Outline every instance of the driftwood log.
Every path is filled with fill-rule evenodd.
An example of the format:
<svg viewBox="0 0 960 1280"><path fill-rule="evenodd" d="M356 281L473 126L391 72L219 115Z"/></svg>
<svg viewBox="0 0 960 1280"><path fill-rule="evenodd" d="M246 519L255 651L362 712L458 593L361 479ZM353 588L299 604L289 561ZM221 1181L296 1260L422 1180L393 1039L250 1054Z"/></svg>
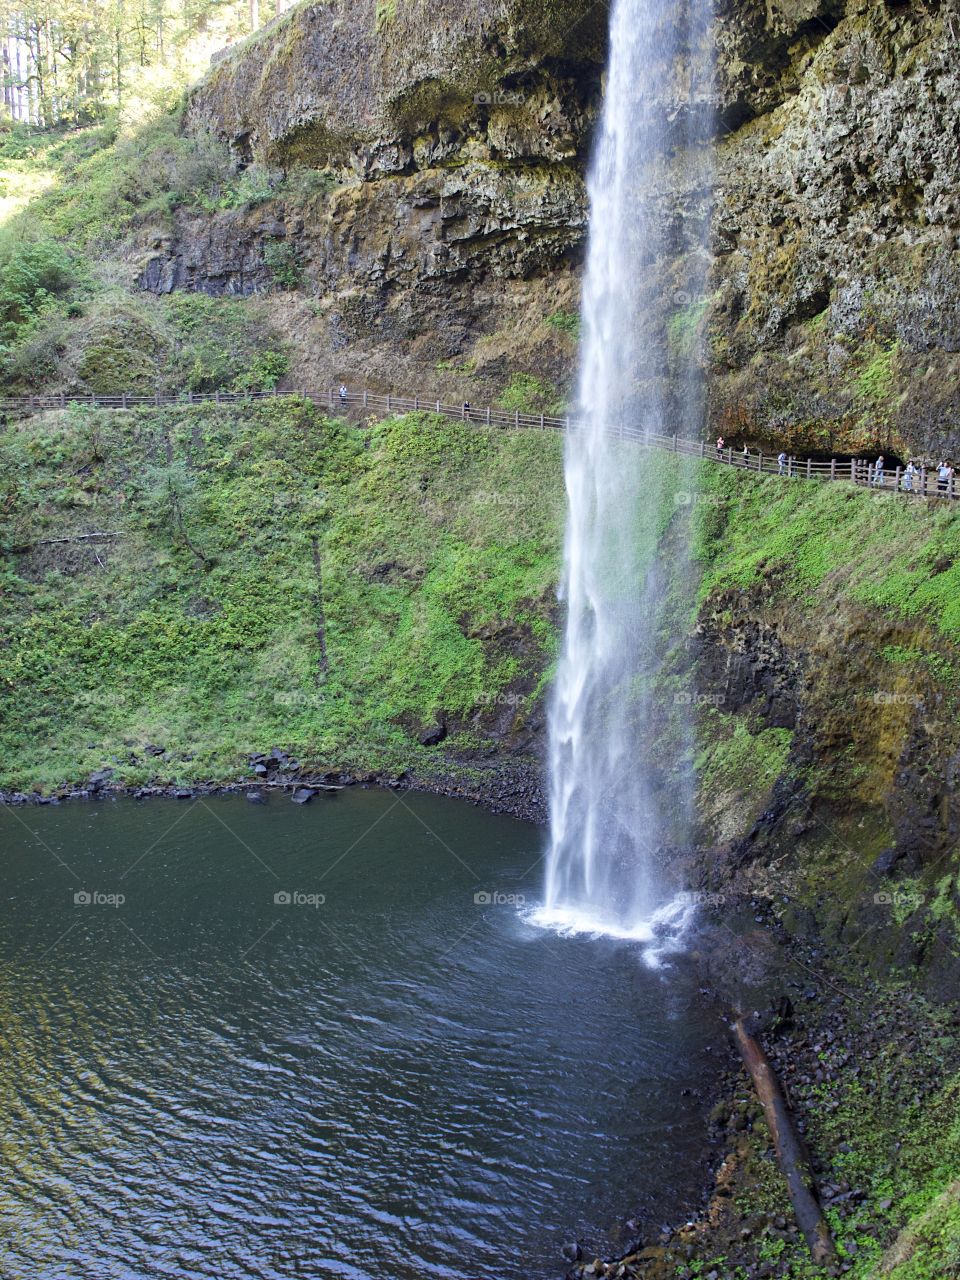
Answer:
<svg viewBox="0 0 960 1280"><path fill-rule="evenodd" d="M763 1108L778 1163L787 1185L797 1222L809 1247L814 1262L822 1267L837 1262L835 1247L820 1204L815 1183L805 1149L794 1126L792 1117L774 1072L758 1040L748 1029L744 1018L740 1015L733 1024L734 1038Z"/></svg>

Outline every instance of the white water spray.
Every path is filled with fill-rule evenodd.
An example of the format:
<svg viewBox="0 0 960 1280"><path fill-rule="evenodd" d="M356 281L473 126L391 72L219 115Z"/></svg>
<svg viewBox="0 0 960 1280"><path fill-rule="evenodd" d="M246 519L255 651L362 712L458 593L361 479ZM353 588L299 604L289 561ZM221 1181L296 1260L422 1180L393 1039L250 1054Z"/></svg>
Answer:
<svg viewBox="0 0 960 1280"><path fill-rule="evenodd" d="M702 218L691 232L667 219L671 184L687 158L694 128L702 134L705 95L696 91L695 54L709 21L705 0L659 0L616 0L611 19L609 70L602 120L589 181L591 220L582 312L583 339L578 414L567 438L565 464L568 505L563 596L567 606L567 624L551 709L549 762L551 833L544 906L533 917L540 925L647 940L677 936L689 912L666 882L660 863L665 829L682 830L691 797L683 779L657 791L641 758L652 739L651 677L663 661L664 604L669 576L651 555L650 523L663 505L662 456L622 437L644 432L696 434L700 425L698 377L675 367L668 387L665 377L666 333L651 341L651 316L672 314L663 304L661 272L665 261L704 262ZM678 293L673 312L690 321L689 293Z"/></svg>

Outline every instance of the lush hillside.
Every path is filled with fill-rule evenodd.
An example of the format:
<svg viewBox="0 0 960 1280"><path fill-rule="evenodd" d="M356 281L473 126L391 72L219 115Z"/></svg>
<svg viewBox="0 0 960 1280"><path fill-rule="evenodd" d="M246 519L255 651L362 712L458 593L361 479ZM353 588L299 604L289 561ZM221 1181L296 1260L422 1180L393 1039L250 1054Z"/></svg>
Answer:
<svg viewBox="0 0 960 1280"><path fill-rule="evenodd" d="M510 725L539 689L554 646L553 611L561 504L559 440L550 434L490 433L421 416L361 429L326 420L307 404L277 400L246 410L204 407L123 415L76 410L26 421L1 436L4 566L1 662L3 787L55 786L111 764L119 781L225 779L242 772L245 754L281 744L315 766L402 771L427 759L416 738L444 716L458 751L483 742L492 730L510 739ZM118 535L94 541L55 541L91 531ZM146 745L164 747L162 760L145 753Z"/></svg>

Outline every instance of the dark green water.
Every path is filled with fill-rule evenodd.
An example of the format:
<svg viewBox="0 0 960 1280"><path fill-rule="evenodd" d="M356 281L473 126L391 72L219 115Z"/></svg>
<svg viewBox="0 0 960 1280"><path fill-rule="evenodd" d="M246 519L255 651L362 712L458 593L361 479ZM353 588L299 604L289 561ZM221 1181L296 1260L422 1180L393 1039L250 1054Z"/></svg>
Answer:
<svg viewBox="0 0 960 1280"><path fill-rule="evenodd" d="M561 1276L560 1246L577 1235L609 1247L623 1216L638 1207L658 1219L675 1212L694 1187L705 1122L680 1091L704 1083L709 1035L683 967L651 973L632 944L557 936L529 926L515 903L474 901L477 893L540 899L543 836L529 826L439 798L354 790L298 808L279 796L263 809L229 798L0 810L3 875L0 902L0 1070L4 1132L0 1173L0 1275L6 1280L131 1280L142 1277L284 1280L291 1277L405 1280L426 1276L485 1280ZM274 901L277 893L320 899L323 903Z"/></svg>

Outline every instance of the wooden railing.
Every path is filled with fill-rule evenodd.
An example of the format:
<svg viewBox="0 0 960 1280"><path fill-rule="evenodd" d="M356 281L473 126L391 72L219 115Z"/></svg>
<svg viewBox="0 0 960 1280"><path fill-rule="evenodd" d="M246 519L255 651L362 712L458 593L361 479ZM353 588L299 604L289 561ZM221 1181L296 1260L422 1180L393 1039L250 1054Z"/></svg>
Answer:
<svg viewBox="0 0 960 1280"><path fill-rule="evenodd" d="M28 415L77 405L112 409L209 403L226 404L281 398L306 399L331 411L351 411L374 416L427 412L491 427L539 429L566 431L575 417L509 411L489 406L480 408L462 402L454 405L432 397L350 392L343 398L333 389L323 394L295 391L216 392L171 394L57 395L0 398L0 412ZM739 468L753 473L811 480L842 481L906 496L952 499L960 498L960 487L953 476L943 483L934 468L920 467L910 476L899 465L876 475L873 463L865 459L816 459L749 452L727 448L720 451L702 441L676 434L665 435L623 423L613 433L636 443Z"/></svg>

